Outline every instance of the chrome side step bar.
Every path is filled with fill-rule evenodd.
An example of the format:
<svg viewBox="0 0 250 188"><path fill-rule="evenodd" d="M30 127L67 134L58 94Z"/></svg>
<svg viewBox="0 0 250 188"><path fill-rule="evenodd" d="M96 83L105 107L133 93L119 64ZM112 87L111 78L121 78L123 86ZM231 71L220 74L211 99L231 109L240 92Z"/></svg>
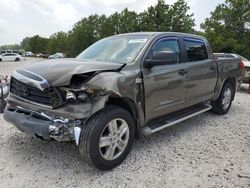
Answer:
<svg viewBox="0 0 250 188"><path fill-rule="evenodd" d="M144 135L149 135L159 131L163 129L179 123L193 117L203 113L210 110L212 107L211 105L207 104L195 108L195 107L192 108L188 111L184 112L179 115L174 115L171 117L169 117L164 120L157 123L152 122L151 124L146 126L141 129L141 133Z"/></svg>

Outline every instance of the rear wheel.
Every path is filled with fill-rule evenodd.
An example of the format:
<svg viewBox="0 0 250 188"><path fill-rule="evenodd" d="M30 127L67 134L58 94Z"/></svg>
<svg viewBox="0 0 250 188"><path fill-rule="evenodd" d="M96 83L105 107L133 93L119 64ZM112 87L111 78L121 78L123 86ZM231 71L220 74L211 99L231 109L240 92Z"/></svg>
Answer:
<svg viewBox="0 0 250 188"><path fill-rule="evenodd" d="M108 170L113 168L120 164L128 155L132 147L133 142L135 135L135 126L134 121L130 113L123 109L117 106L107 106L106 108L97 113L83 126L80 141L79 148L80 156L84 159L89 163L102 170Z"/></svg>
<svg viewBox="0 0 250 188"><path fill-rule="evenodd" d="M212 111L216 113L221 115L226 114L229 110L231 106L232 101L235 93L235 91L230 83L227 82L223 87L223 88L219 97L216 101L211 102L212 106Z"/></svg>
<svg viewBox="0 0 250 188"><path fill-rule="evenodd" d="M1 57L0 59L0 63L2 61Z"/></svg>

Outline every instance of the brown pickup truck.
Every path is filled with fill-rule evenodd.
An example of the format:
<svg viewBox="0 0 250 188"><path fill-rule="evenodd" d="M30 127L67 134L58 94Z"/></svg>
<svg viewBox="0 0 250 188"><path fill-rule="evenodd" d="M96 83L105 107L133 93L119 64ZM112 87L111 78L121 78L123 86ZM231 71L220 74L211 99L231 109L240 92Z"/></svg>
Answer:
<svg viewBox="0 0 250 188"><path fill-rule="evenodd" d="M206 39L200 36L181 33L155 32L139 32L112 36L101 40L93 44L74 59L68 59L48 60L34 63L13 72L10 83L10 93L7 99L7 105L4 112L4 119L13 124L20 130L32 136L47 140L68 141L75 141L83 158L96 167L103 170L112 169L123 161L131 150L134 138L140 135L149 135L156 132L207 111L211 110L218 114L224 114L228 112L240 83L242 72L241 60L236 58L215 59L211 49Z"/></svg>

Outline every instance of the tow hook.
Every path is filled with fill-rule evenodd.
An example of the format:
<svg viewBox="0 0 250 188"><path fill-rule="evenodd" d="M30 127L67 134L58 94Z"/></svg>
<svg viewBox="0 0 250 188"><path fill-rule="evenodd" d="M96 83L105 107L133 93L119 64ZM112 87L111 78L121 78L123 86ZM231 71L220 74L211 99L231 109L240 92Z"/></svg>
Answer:
<svg viewBox="0 0 250 188"><path fill-rule="evenodd" d="M74 127L74 134L76 146L80 145L79 144L79 141L81 132L81 128L79 127Z"/></svg>

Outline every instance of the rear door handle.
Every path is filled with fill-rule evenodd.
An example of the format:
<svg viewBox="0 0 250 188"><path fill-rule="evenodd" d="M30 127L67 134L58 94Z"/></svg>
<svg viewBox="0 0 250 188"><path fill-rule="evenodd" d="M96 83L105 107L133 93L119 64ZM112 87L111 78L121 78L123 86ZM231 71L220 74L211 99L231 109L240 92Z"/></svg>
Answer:
<svg viewBox="0 0 250 188"><path fill-rule="evenodd" d="M208 68L211 70L215 70L216 68L216 66L212 65Z"/></svg>
<svg viewBox="0 0 250 188"><path fill-rule="evenodd" d="M190 71L183 69L182 69L178 71L179 75L184 75L188 73Z"/></svg>

